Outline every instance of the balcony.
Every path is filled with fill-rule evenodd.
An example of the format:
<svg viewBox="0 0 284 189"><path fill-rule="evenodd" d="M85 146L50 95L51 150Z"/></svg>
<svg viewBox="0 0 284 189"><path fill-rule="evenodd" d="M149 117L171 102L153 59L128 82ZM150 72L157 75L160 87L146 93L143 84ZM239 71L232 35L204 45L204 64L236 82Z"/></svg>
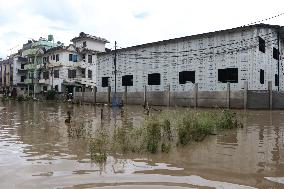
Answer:
<svg viewBox="0 0 284 189"><path fill-rule="evenodd" d="M34 84L38 83L38 79L25 79L24 82L26 84Z"/></svg>
<svg viewBox="0 0 284 189"><path fill-rule="evenodd" d="M20 74L26 74L27 72L27 70L23 69L17 69L17 73Z"/></svg>
<svg viewBox="0 0 284 189"><path fill-rule="evenodd" d="M40 84L50 85L49 84L49 79L41 79L37 82Z"/></svg>
<svg viewBox="0 0 284 189"><path fill-rule="evenodd" d="M24 63L25 63L29 60L26 58L22 57L18 57L18 61Z"/></svg>
<svg viewBox="0 0 284 189"><path fill-rule="evenodd" d="M27 70L33 70L37 69L37 65L35 64L28 64L24 66L24 69Z"/></svg>
<svg viewBox="0 0 284 189"><path fill-rule="evenodd" d="M88 63L81 61L77 63L77 66L80 68L87 68L89 63Z"/></svg>

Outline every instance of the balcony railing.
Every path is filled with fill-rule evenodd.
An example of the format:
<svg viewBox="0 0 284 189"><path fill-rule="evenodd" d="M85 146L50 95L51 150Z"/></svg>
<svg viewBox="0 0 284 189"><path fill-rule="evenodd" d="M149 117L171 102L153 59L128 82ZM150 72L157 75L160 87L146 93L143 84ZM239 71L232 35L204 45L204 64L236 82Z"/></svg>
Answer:
<svg viewBox="0 0 284 189"><path fill-rule="evenodd" d="M49 79L40 79L38 83L40 84L44 84L48 85L49 83Z"/></svg>
<svg viewBox="0 0 284 189"><path fill-rule="evenodd" d="M24 82L26 84L34 84L38 83L38 79L25 79Z"/></svg>
<svg viewBox="0 0 284 189"><path fill-rule="evenodd" d="M28 64L24 66L24 69L27 70L33 70L37 69L37 65L35 64Z"/></svg>
<svg viewBox="0 0 284 189"><path fill-rule="evenodd" d="M17 69L17 73L22 74L28 73L27 72L27 70L23 69Z"/></svg>

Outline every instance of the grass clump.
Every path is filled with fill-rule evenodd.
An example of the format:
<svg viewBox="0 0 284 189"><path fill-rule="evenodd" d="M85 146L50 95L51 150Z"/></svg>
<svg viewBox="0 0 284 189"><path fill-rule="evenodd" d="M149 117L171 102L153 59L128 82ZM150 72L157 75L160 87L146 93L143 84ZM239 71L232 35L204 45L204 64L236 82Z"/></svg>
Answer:
<svg viewBox="0 0 284 189"><path fill-rule="evenodd" d="M89 149L90 147L90 152L91 160L92 160L98 163L102 163L106 161L107 159L107 155L109 140L108 136L105 130L101 129L103 130L98 130L96 135L95 137L91 139Z"/></svg>
<svg viewBox="0 0 284 189"><path fill-rule="evenodd" d="M166 111L158 115L152 116L147 116L141 126L134 126L126 122L125 124L114 129L113 135L108 136L105 130L103 129L97 131L96 137L91 140L90 148L91 154L91 159L99 162L106 161L107 152L114 153L157 153L159 152L168 153L174 145L172 144L182 145L186 145L192 142L198 142L203 140L207 135L215 134L220 130L237 128L241 125L236 116L236 114L228 110L222 110L220 111L214 111L210 112L200 111L186 111L180 112Z"/></svg>

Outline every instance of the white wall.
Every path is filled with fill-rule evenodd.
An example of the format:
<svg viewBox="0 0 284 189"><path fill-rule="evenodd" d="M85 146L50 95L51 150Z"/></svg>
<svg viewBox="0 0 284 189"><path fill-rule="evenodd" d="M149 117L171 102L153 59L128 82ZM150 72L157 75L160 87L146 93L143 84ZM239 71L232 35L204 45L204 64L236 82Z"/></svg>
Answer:
<svg viewBox="0 0 284 189"><path fill-rule="evenodd" d="M105 43L100 41L97 41L89 39L83 39L85 40L80 40L75 42L74 45L77 47L81 47L82 49L83 45L83 42L86 41L86 45L88 46L84 47L91 50L102 52L105 52Z"/></svg>
<svg viewBox="0 0 284 189"><path fill-rule="evenodd" d="M195 71L195 82L199 84L199 90L204 91L219 91L226 90L227 84L218 82L218 69L229 68L238 68L238 83L231 83L231 90L242 90L244 81L248 81L249 89L254 90L266 90L268 81L272 81L274 91L278 88L275 84L274 74L277 74L277 60L273 59L273 53L272 48L277 46L277 32L269 28L246 28L238 31L222 32L216 32L209 35L201 35L196 37L180 39L179 41L173 41L145 46L118 51L117 56L117 91L123 91L121 76L126 75L133 75L133 86L129 87L128 91L142 91L144 85L147 85L147 78L150 73L161 73L161 85L155 86L146 86L149 91L162 91L166 90L169 84L172 91L187 91L193 88L193 83L179 84L179 72L184 71ZM113 53L104 53L98 55L97 74L97 83L98 91L107 91L107 88L101 88L102 77L111 77L111 86L114 90L114 78ZM258 48L258 36L261 36L266 42L266 53L260 52ZM260 84L260 69L264 69L265 73L264 84ZM280 81L281 90L283 90L283 78Z"/></svg>

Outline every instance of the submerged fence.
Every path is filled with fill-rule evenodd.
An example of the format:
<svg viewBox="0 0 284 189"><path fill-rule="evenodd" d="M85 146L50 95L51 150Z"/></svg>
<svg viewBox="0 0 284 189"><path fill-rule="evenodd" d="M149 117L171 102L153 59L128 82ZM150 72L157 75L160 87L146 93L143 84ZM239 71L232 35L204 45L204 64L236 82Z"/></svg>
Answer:
<svg viewBox="0 0 284 189"><path fill-rule="evenodd" d="M214 107L246 109L284 109L284 92L272 91L272 83L270 82L267 84L269 85L268 90L247 90L247 82L245 85L244 90L234 91L230 90L230 83L227 84L227 91L198 91L198 84L195 84L194 90L190 91L182 92L177 92L171 91L169 86L167 91L147 91L147 87L145 86L143 92L128 92L126 86L124 92L117 92L116 95L117 98L122 100L124 104L133 105L142 105L148 103L149 105L166 106L195 107L201 107L210 108ZM109 86L108 92L97 92L96 89L92 92L76 92L74 96L74 100L77 101L91 103L99 103L112 104L112 100L114 95Z"/></svg>

